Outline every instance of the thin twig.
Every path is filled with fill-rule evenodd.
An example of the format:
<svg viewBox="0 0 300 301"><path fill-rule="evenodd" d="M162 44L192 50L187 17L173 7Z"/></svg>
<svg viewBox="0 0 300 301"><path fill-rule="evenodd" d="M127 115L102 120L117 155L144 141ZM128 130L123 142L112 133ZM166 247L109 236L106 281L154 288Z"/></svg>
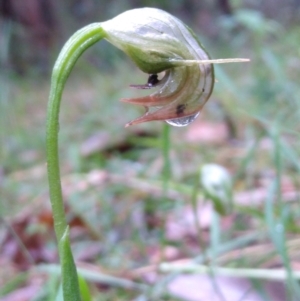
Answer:
<svg viewBox="0 0 300 301"><path fill-rule="evenodd" d="M216 267L212 267L204 265L192 264L194 263L185 264L163 263L158 266L158 271L165 273L176 272L185 273L206 274L210 274L213 269L214 274L219 276L223 276L241 278L261 279L277 281L283 281L288 278L288 274L286 270L282 269L250 269L238 268ZM300 271L293 271L292 275L294 279L299 280L300 278Z"/></svg>

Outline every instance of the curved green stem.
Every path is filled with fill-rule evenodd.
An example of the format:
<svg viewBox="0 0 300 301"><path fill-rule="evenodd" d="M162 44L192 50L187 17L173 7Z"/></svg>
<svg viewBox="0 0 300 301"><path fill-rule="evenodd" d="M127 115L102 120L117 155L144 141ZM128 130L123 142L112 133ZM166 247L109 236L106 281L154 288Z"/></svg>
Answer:
<svg viewBox="0 0 300 301"><path fill-rule="evenodd" d="M53 213L54 225L56 236L59 246L59 254L62 271L62 281L64 297L64 301L73 301L80 300L80 296L76 268L70 246L67 222L66 220L62 195L59 163L58 144L59 120L60 104L63 91L66 81L71 71L77 60L85 50L106 36L105 32L101 27L101 23L95 23L87 26L76 32L67 42L63 48L54 66L52 76L50 94L47 111L47 136L46 140L49 189L51 204Z"/></svg>

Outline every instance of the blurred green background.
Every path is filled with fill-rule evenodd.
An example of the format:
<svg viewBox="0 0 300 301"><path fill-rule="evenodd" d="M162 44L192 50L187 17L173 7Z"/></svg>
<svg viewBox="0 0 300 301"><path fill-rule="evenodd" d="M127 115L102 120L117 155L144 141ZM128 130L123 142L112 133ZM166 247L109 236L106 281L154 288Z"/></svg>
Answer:
<svg viewBox="0 0 300 301"><path fill-rule="evenodd" d="M142 109L118 101L123 98L140 95L140 91L131 90L129 85L146 83L147 78L120 51L103 41L88 50L78 62L68 81L62 102L60 140L61 167L65 200L75 257L85 271L97 270L98 276L87 278L85 300L300 300L300 286L290 272L300 270L299 206L300 170L299 150L300 0L227 0L203 1L189 0L167 1L125 1L67 0L62 3L57 0L0 0L0 218L0 298L7 301L17 299L18 294L25 296L23 300L59 300L59 283L57 275L48 265L57 262L57 257L48 196L45 159L45 119L52 67L64 42L78 29L87 24L107 20L128 9L147 6L161 8L180 18L196 32L212 58L251 58L251 63L216 66L216 84L213 94L195 123L186 128L172 128L156 122L124 129L124 124L141 115ZM199 286L205 279L214 287L206 297L183 284L187 277L182 273L164 275L154 273L153 265L159 262L198 258L207 254L205 262L242 270L246 268L265 269L270 273L259 278L263 281L251 280L243 285L231 279L231 286L219 279L218 274L194 280ZM224 166L233 178L233 205L228 216L220 216L212 209L210 200L205 198L198 182L200 166L207 163L215 163ZM288 277L279 283L270 282L275 268L287 271ZM153 285L146 288L128 288L121 280ZM103 280L99 275L114 275L114 281ZM240 295L230 295L233 285ZM142 272L136 269L147 266L148 270Z"/></svg>

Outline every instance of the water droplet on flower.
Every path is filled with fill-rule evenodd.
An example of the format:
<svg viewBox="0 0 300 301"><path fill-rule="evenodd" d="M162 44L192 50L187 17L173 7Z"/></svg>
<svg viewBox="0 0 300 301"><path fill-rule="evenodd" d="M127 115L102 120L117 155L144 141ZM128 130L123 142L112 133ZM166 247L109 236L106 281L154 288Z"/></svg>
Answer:
<svg viewBox="0 0 300 301"><path fill-rule="evenodd" d="M190 116L178 118L165 120L168 124L169 124L176 127L181 127L189 125L192 122L197 118L200 112L198 112L195 114Z"/></svg>

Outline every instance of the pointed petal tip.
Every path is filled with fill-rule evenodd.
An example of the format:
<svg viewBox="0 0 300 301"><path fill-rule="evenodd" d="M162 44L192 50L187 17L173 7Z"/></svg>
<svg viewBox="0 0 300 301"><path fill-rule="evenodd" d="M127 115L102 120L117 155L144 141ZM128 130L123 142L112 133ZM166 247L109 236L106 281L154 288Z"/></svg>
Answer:
<svg viewBox="0 0 300 301"><path fill-rule="evenodd" d="M120 100L121 102L130 103L131 98L121 98Z"/></svg>
<svg viewBox="0 0 300 301"><path fill-rule="evenodd" d="M125 123L125 128L129 127L130 126L136 125L147 121L148 120L143 120L144 115L140 117L131 121L126 124Z"/></svg>
<svg viewBox="0 0 300 301"><path fill-rule="evenodd" d="M149 118L149 115L152 115L148 113L148 109L145 114L129 122L125 125L125 127L129 127L130 126L135 125L146 122L151 121L156 119Z"/></svg>

